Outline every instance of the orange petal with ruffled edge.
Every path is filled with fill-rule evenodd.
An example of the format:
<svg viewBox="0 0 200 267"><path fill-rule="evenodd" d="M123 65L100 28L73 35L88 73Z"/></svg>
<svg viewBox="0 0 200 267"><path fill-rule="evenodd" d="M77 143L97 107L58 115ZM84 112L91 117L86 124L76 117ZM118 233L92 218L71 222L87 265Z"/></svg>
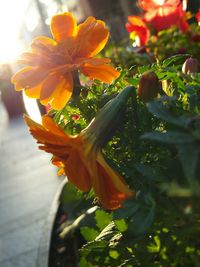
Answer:
<svg viewBox="0 0 200 267"><path fill-rule="evenodd" d="M120 73L113 67L109 65L105 64L99 65L85 64L81 67L80 71L86 76L87 76L92 79L96 79L106 83L112 83L113 81L114 80L119 77Z"/></svg>
<svg viewBox="0 0 200 267"><path fill-rule="evenodd" d="M59 110L63 108L69 100L71 97L73 89L73 78L71 73L69 73L65 74L65 77L59 74L60 73L55 73L55 74L48 77L44 83L41 92L40 102L44 105L50 104L54 109Z"/></svg>
<svg viewBox="0 0 200 267"><path fill-rule="evenodd" d="M96 55L103 49L107 42L109 37L109 32L107 28L106 27L104 22L100 20L97 20L93 17L89 17L87 20L78 26L78 30L76 38L76 46L74 50L74 56L77 57L92 57Z"/></svg>
<svg viewBox="0 0 200 267"><path fill-rule="evenodd" d="M53 17L51 21L51 30L53 37L57 42L61 42L67 40L67 38L71 37L76 35L77 31L77 26L76 21L72 14L65 12L67 13L60 14Z"/></svg>
<svg viewBox="0 0 200 267"><path fill-rule="evenodd" d="M134 193L128 186L125 182L123 178L108 165L105 161L101 153L99 153L96 160L96 171L93 171L94 175L92 182L92 188L93 186L95 192L103 206L107 209L112 210L116 209L120 207L122 202L127 199L134 196Z"/></svg>
<svg viewBox="0 0 200 267"><path fill-rule="evenodd" d="M30 88L34 87L42 81L46 76L48 72L49 71L41 68L31 67L25 67L19 71L11 78L11 82L16 85L16 90L19 91L25 88Z"/></svg>
<svg viewBox="0 0 200 267"><path fill-rule="evenodd" d="M31 118L25 115L24 114L24 119L26 123L29 127L29 129L34 138L37 139L38 143L43 144L50 150L42 149L50 153L53 153L52 150L57 148L57 150L62 150L62 147L71 147L71 142L72 144L71 138L72 140L75 138L65 134L63 130L57 125L55 123L52 118L46 115L42 117L42 121L44 125L39 124L31 119Z"/></svg>
<svg viewBox="0 0 200 267"><path fill-rule="evenodd" d="M42 116L42 123L45 129L55 134L60 136L65 137L67 136L64 132L62 128L56 124L52 118L47 115L43 115L45 116Z"/></svg>

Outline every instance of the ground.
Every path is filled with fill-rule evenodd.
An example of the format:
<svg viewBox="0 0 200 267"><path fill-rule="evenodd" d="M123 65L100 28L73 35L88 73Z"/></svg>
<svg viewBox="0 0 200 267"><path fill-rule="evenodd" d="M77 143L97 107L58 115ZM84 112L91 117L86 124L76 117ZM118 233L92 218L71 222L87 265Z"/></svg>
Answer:
<svg viewBox="0 0 200 267"><path fill-rule="evenodd" d="M50 156L38 150L35 141L29 133L27 128L23 121L22 117L13 118L10 122L1 103L0 102L0 267L35 267L37 262L38 250L42 235L45 230L45 222L49 213L51 204L60 182L56 174L56 169L50 163Z"/></svg>

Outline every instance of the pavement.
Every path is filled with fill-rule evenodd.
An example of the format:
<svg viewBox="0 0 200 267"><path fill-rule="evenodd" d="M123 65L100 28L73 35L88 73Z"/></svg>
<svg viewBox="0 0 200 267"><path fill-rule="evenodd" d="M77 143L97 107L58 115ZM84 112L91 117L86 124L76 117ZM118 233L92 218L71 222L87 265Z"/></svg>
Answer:
<svg viewBox="0 0 200 267"><path fill-rule="evenodd" d="M61 181L59 179L56 174L56 169L50 163L50 156L42 151L38 150L36 142L29 133L27 128L21 116L10 120L2 104L0 102L0 267L36 267L39 247L42 236L45 230L45 224L50 210L51 204Z"/></svg>

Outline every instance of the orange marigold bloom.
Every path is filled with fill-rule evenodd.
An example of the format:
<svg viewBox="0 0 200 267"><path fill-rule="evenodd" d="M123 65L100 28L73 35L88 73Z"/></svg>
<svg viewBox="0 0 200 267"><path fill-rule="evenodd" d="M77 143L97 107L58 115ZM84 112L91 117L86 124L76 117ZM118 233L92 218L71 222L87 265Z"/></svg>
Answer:
<svg viewBox="0 0 200 267"><path fill-rule="evenodd" d="M53 119L46 115L42 119L42 125L39 124L30 119L29 117L25 116L25 120L30 129L30 132L40 145L40 149L53 154L52 161L53 164L61 168L61 171L67 176L68 180L80 189L85 192L93 188L102 205L107 209L112 210L119 208L121 206L121 202L126 199L133 196L134 193L129 188L122 177L107 164L97 144L95 136L90 134L89 127L76 136L71 136L65 133L53 120Z"/></svg>
<svg viewBox="0 0 200 267"><path fill-rule="evenodd" d="M90 17L84 22L79 25L77 25L76 21L71 13L64 13L59 15L54 16L51 21L51 31L53 36L53 40L44 36L40 36L34 39L31 45L29 52L23 54L20 62L29 66L22 69L12 77L12 81L15 85L17 91L24 89L27 96L40 99L41 103L44 105L50 104L54 109L59 110L68 102L72 94L73 88L73 72L78 70L91 79L97 79L106 83L110 83L119 76L119 72L109 65L110 60L106 58L94 58L104 47L108 40L109 36L109 32L103 21Z"/></svg>

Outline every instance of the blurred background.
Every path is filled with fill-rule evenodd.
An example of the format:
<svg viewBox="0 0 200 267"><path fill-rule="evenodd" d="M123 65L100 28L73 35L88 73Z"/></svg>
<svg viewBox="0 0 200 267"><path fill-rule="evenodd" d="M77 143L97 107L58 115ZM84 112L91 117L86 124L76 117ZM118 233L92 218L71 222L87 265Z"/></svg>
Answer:
<svg viewBox="0 0 200 267"><path fill-rule="evenodd" d="M11 74L17 71L19 67L15 62L22 52L26 50L34 36L43 35L50 36L49 25L51 17L59 12L69 11L73 13L78 21L79 22L83 21L86 17L92 15L103 20L105 20L111 32L111 39L117 42L128 36L128 34L124 26L128 15L133 14L137 14L139 11L136 0L0 0L0 29L1 33L0 52L0 86L1 98L10 118L24 112L24 106L21 93L16 93L10 83ZM189 8L193 13L197 12L200 1L198 0L189 1ZM35 100L30 101L27 100L26 106L34 106ZM36 106L33 113L38 112Z"/></svg>

